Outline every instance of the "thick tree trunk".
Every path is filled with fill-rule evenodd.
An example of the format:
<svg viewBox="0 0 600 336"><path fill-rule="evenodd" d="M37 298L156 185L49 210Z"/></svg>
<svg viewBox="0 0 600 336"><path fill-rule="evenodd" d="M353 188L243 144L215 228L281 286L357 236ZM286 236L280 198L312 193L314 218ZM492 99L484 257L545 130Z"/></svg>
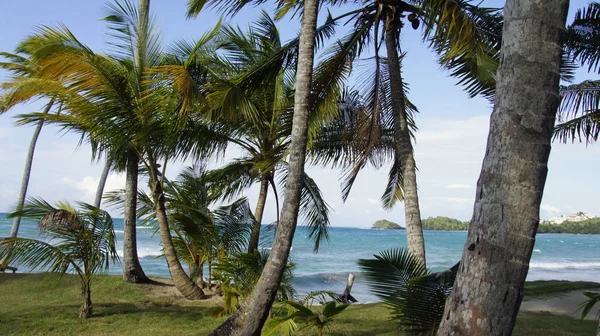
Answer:
<svg viewBox="0 0 600 336"><path fill-rule="evenodd" d="M107 179L110 172L111 167L111 163L109 159L107 157L103 170L101 174L96 193L95 198L94 205L96 208L100 208L103 194Z"/></svg>
<svg viewBox="0 0 600 336"><path fill-rule="evenodd" d="M88 277L82 281L82 295L84 300L80 310L79 317L81 319L86 319L92 316L93 312L93 309L91 297L91 279Z"/></svg>
<svg viewBox="0 0 600 336"><path fill-rule="evenodd" d="M491 118L487 149L477 187L474 212L455 285L452 294L447 301L444 316L438 335L511 335L523 295L523 290L539 220L539 209L547 173L547 163L550 152L550 144L556 112L559 104L559 68L569 0L508 0L504 9L505 20L503 34L501 61L497 77L496 101Z"/></svg>
<svg viewBox="0 0 600 336"><path fill-rule="evenodd" d="M16 210L18 211L22 210L25 201L30 177L33 161L36 144L44 122L43 120L39 120L37 124L32 137L27 156L24 169L19 197L17 202L17 206ZM19 217L14 217L12 225L10 235L13 238L17 237L21 218ZM55 100L51 100L46 106L44 112L46 115L49 112Z"/></svg>
<svg viewBox="0 0 600 336"><path fill-rule="evenodd" d="M126 169L125 203L124 207L123 244L123 278L126 282L135 283L146 283L150 281L145 274L140 264L137 252L136 224L137 216L138 166L139 160L137 156L134 152L130 152L127 160Z"/></svg>
<svg viewBox="0 0 600 336"><path fill-rule="evenodd" d="M318 11L318 0L305 0L304 5L300 36L299 54L296 81L295 101L292 132L289 159L289 170L280 222L277 228L274 242L272 246L271 252L258 283L252 293L239 311L226 321L210 335L230 335L259 336L270 311L288 259L297 222L306 153L309 109L309 96L313 69L315 40Z"/></svg>
<svg viewBox="0 0 600 336"><path fill-rule="evenodd" d="M268 184L269 182L267 178L262 178L260 185L260 191L256 208L254 215L255 217L255 221L253 225L248 248L248 253L253 253L258 247L260 236L260 232L262 220L263 215L267 197L268 189Z"/></svg>
<svg viewBox="0 0 600 336"><path fill-rule="evenodd" d="M152 194L156 209L157 215L157 220L160 231L160 235L164 253L173 282L178 291L187 299L194 300L203 299L205 295L202 289L195 283L191 279L185 272L178 258L173 244L166 213L164 193L160 184L158 181L152 181Z"/></svg>
<svg viewBox="0 0 600 336"><path fill-rule="evenodd" d="M411 138L406 109L405 94L402 81L400 63L398 55L397 37L399 33L398 27L396 26L393 13L389 13L386 19L386 44L392 105L392 109L394 114L394 128L397 154L401 163L403 182L402 188L404 196L405 222L406 226L407 245L409 252L421 260L424 266L426 263L425 248L423 234L419 204L416 175L416 166Z"/></svg>

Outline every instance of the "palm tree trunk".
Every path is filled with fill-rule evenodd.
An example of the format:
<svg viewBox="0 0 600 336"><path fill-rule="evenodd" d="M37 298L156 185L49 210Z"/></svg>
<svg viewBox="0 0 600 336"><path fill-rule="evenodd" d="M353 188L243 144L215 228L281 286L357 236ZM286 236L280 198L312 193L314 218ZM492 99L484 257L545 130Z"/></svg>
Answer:
<svg viewBox="0 0 600 336"><path fill-rule="evenodd" d="M103 193L109 172L110 172L111 164L110 160L107 158L102 172L100 178L98 185L94 203L95 208L100 208L102 199Z"/></svg>
<svg viewBox="0 0 600 336"><path fill-rule="evenodd" d="M31 142L29 148L22 179L22 183L16 209L18 211L22 210L25 201L30 177L33 161L36 144L44 122L43 120L39 120L37 124L33 134ZM19 217L14 217L12 225L10 235L13 238L17 237L21 218ZM46 106L44 112L46 115L49 112L54 102L53 98Z"/></svg>
<svg viewBox="0 0 600 336"><path fill-rule="evenodd" d="M134 152L130 152L127 159L126 170L125 203L124 207L123 242L123 278L126 282L135 283L146 283L150 281L145 274L140 264L137 252L136 223L137 218L138 166L139 160L137 156Z"/></svg>
<svg viewBox="0 0 600 336"><path fill-rule="evenodd" d="M82 281L82 294L84 301L81 308L79 316L80 319L86 319L92 316L93 312L93 309L91 297L91 275L86 275Z"/></svg>
<svg viewBox="0 0 600 336"><path fill-rule="evenodd" d="M253 253L258 247L260 236L260 232L262 220L263 215L267 197L268 189L268 178L262 177L260 185L260 191L256 208L254 215L255 215L255 221L253 224L252 231L250 237L248 249L248 253Z"/></svg>
<svg viewBox="0 0 600 336"><path fill-rule="evenodd" d="M289 159L289 170L280 222L276 231L275 239L268 259L261 276L255 288L240 310L217 328L211 335L230 335L259 336L270 310L287 263L291 246L297 223L306 152L308 127L309 104L309 98L313 69L315 40L318 11L318 0L305 0L300 35L293 122Z"/></svg>
<svg viewBox="0 0 600 336"><path fill-rule="evenodd" d="M153 199L156 207L157 219L160 231L160 235L164 253L168 266L172 278L175 286L184 297L191 300L203 299L205 295L201 288L195 283L191 279L185 272L178 258L174 247L166 213L164 194L159 181L151 181Z"/></svg>
<svg viewBox="0 0 600 336"><path fill-rule="evenodd" d="M402 188L404 196L405 220L406 227L407 245L409 252L421 260L424 266L426 262L425 250L417 188L416 173L416 167L407 116L405 100L405 94L402 81L400 65L398 54L397 37L399 32L394 19L394 13L389 13L386 19L386 44L388 63L392 108L394 115L394 129L396 137L396 149L401 165L403 180Z"/></svg>
<svg viewBox="0 0 600 336"><path fill-rule="evenodd" d="M437 335L511 335L523 296L523 290L539 220L539 210L548 169L547 164L551 148L550 144L557 109L559 105L559 69L569 0L542 1L536 0L508 0L504 8L505 21L503 31L501 62L497 75L496 101L491 119L486 153L478 182L473 216L453 292L447 301L443 320Z"/></svg>

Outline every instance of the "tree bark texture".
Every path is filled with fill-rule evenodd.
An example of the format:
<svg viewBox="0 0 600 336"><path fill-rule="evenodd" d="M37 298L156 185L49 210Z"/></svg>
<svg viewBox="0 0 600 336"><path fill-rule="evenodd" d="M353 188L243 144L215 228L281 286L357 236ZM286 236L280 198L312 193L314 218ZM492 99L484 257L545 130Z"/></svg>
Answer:
<svg viewBox="0 0 600 336"><path fill-rule="evenodd" d="M89 275L82 281L82 294L84 301L81 307L79 317L81 319L86 319L92 316L93 312L93 309L91 297L91 279Z"/></svg>
<svg viewBox="0 0 600 336"><path fill-rule="evenodd" d="M123 244L123 278L126 282L135 283L145 283L149 281L142 268L138 258L137 249L136 224L137 218L137 202L138 180L138 166L139 160L137 156L134 152L130 152L127 159L126 170L125 203L124 207Z"/></svg>
<svg viewBox="0 0 600 336"><path fill-rule="evenodd" d="M103 194L107 179L110 172L111 166L110 160L107 158L102 172L99 181L95 197L94 205L96 208L100 208Z"/></svg>
<svg viewBox="0 0 600 336"><path fill-rule="evenodd" d="M498 71L495 106L491 118L486 153L477 186L473 217L453 292L447 301L443 320L437 335L511 335L523 296L523 289L535 240L535 236L539 222L539 209L547 173L547 163L551 148L550 144L557 108L559 104L559 68L569 0L508 0L504 9L505 21L504 25L500 67Z"/></svg>
<svg viewBox="0 0 600 336"><path fill-rule="evenodd" d="M288 259L291 246L296 227L298 216L306 152L308 128L309 102L309 96L312 78L316 29L318 10L318 0L305 0L301 26L298 64L296 79L296 85L292 135L289 158L289 170L280 222L277 227L275 239L272 246L271 253L255 288L239 312L235 314L210 335L228 335L259 336L270 311Z"/></svg>
<svg viewBox="0 0 600 336"><path fill-rule="evenodd" d="M253 253L258 247L260 236L260 232L263 215L267 197L268 190L268 186L269 182L267 178L262 178L260 185L260 190L255 212L254 214L255 218L252 229L248 249L248 253Z"/></svg>
<svg viewBox="0 0 600 336"><path fill-rule="evenodd" d="M23 174L21 187L18 200L17 201L17 206L16 210L18 211L22 210L26 197L30 177L31 173L35 150L36 144L42 129L44 121L40 120L37 124L32 137L28 151ZM21 218L19 217L14 217L12 225L10 235L11 239L17 237ZM50 110L54 102L54 100L51 100L46 106L44 112L46 115Z"/></svg>
<svg viewBox="0 0 600 336"><path fill-rule="evenodd" d="M394 115L394 126L396 149L401 165L403 180L402 190L404 195L404 203L407 245L409 252L419 259L426 266L425 247L421 219L418 195L416 175L416 166L407 115L404 89L403 87L400 63L398 53L397 38L399 34L399 30L395 22L394 17L395 13L389 11L386 20L386 44L388 63L392 108Z"/></svg>
<svg viewBox="0 0 600 336"><path fill-rule="evenodd" d="M179 260L175 249L173 243L168 223L165 205L165 198L159 181L152 181L152 194L156 209L157 215L157 220L160 231L160 235L164 253L173 282L178 291L186 298L192 300L197 300L205 298L204 292L185 272Z"/></svg>

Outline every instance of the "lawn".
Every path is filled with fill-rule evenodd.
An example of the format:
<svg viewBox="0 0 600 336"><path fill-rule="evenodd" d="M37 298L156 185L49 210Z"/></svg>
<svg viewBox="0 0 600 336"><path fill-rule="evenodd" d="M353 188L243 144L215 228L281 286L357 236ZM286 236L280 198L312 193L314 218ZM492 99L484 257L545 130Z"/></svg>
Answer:
<svg viewBox="0 0 600 336"><path fill-rule="evenodd" d="M209 303L201 301L195 302L178 299L174 297L151 297L146 294L149 288L125 283L117 276L100 275L95 277L92 286L92 296L94 304L94 317L82 322L77 317L81 302L77 279L72 276L65 276L61 282L57 283L54 277L49 277L43 274L0 274L0 334L29 335L36 334L135 335L206 335L225 319L214 317L210 314L218 309ZM397 335L397 322L391 321L388 312L382 304L352 305L339 316L334 326L326 335ZM593 335L596 328L595 321L581 321L570 317L547 314L520 313L514 335ZM549 292L556 294L570 290L600 287L595 283L544 282L533 282L526 285L526 297L545 295ZM311 332L301 332L300 335L311 335Z"/></svg>

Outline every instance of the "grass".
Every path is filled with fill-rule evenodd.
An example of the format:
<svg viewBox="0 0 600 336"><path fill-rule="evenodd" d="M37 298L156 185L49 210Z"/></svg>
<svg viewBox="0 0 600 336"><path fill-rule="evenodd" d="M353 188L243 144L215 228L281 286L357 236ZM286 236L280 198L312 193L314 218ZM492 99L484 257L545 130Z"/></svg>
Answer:
<svg viewBox="0 0 600 336"><path fill-rule="evenodd" d="M122 282L121 277L104 275L95 277L92 286L92 297L94 304L94 317L82 322L77 317L81 301L77 279L72 276L67 276L58 284L53 277L42 274L0 274L0 334L27 335L39 334L50 335L76 334L97 335L142 335L146 336L167 334L182 335L206 335L225 319L212 317L210 313L214 308L201 301L195 302L178 300L171 298L151 298L145 295L142 287ZM390 314L382 304L352 305L337 317L334 327L326 335L347 335L351 336L366 335L397 335L397 322L390 320ZM583 321L565 316L546 314L525 313L519 315L513 335L577 335L594 334L596 327L596 321ZM597 288L600 284L572 282L545 281L526 284L526 297L531 298L550 293L555 294L577 289ZM313 335L309 332L303 332L299 335Z"/></svg>
<svg viewBox="0 0 600 336"><path fill-rule="evenodd" d="M553 280L548 281L542 281L526 282L525 287L524 300L540 298L551 296L571 291L580 290L600 289L600 283L579 281L576 282Z"/></svg>

